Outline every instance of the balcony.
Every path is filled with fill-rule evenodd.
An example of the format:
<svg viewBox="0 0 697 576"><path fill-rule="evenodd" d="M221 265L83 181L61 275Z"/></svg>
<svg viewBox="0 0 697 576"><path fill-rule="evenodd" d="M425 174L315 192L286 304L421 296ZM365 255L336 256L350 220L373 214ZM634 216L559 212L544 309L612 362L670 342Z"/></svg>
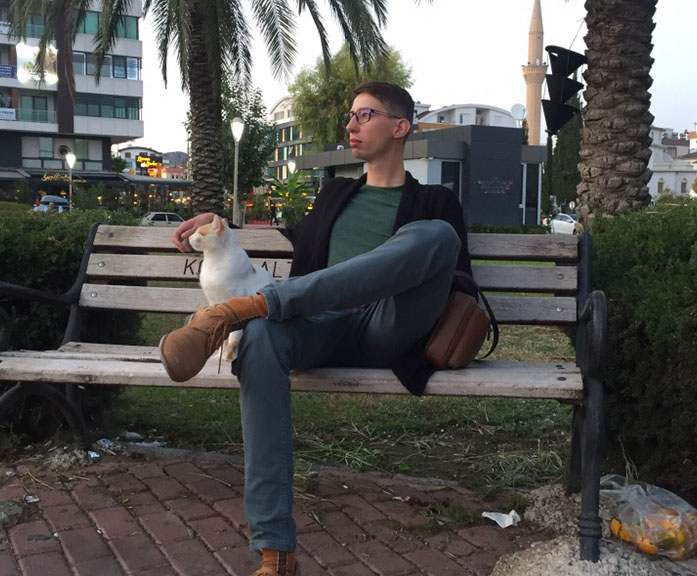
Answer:
<svg viewBox="0 0 697 576"><path fill-rule="evenodd" d="M0 120L5 120L42 123L56 123L56 111L26 109L0 108Z"/></svg>

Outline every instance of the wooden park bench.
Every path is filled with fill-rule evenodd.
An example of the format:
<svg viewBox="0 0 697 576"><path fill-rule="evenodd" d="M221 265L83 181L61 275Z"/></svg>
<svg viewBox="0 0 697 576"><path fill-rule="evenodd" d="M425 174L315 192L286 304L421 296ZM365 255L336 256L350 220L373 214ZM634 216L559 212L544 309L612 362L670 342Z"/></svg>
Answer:
<svg viewBox="0 0 697 576"><path fill-rule="evenodd" d="M489 301L500 324L575 327L576 362L478 361L463 370L437 372L427 384L427 395L504 397L554 399L574 405L572 444L568 481L569 492L582 492L582 510L579 523L582 558L597 560L601 527L598 515L599 485L603 451L604 419L602 379L607 330L607 315L604 293L591 290L591 236L474 234L468 235L476 280L489 295ZM100 385L156 386L235 389L239 384L227 367L218 372L218 356L212 357L199 375L184 384L171 382L160 363L157 348L89 343L80 341L80 316L94 310L125 310L190 313L207 304L196 280L202 257L198 254L178 254L171 242L171 229L101 225L93 227L75 284L69 292L58 297L0 282L0 294L8 298L26 298L69 305L71 309L63 343L56 351L10 350L0 353L0 382L15 383L0 399L0 419L12 403L28 394L44 395L61 408L83 448L91 445L77 400L79 386ZM320 368L292 374L293 391L409 394L389 369ZM256 262L265 265L278 279L288 276L293 247L278 230L246 229L238 231L239 242Z"/></svg>

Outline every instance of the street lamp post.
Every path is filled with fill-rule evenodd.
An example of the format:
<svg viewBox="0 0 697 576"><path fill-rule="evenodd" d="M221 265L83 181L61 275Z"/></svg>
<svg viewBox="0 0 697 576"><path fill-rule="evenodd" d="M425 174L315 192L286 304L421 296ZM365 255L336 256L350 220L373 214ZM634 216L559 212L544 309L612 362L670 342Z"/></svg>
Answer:
<svg viewBox="0 0 697 576"><path fill-rule="evenodd" d="M231 122L231 127L233 138L235 143L234 156L233 192L233 223L241 228L243 227L243 213L240 209L240 205L238 195L238 167L239 145L244 130L245 124L239 117L234 117Z"/></svg>
<svg viewBox="0 0 697 576"><path fill-rule="evenodd" d="M69 168L69 211L72 212L72 189L73 185L72 176L72 170L74 166L76 161L76 157L74 153L68 152L65 156L66 162Z"/></svg>
<svg viewBox="0 0 697 576"><path fill-rule="evenodd" d="M295 172L296 166L296 162L293 160L289 160L287 165L288 169L288 173L289 177Z"/></svg>

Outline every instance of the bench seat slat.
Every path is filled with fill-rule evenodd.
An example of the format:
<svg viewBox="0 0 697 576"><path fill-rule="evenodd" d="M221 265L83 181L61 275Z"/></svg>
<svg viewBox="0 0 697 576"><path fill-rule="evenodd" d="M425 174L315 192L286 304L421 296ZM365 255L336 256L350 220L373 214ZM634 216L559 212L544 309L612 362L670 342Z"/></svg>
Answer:
<svg viewBox="0 0 697 576"><path fill-rule="evenodd" d="M88 308L134 310L139 311L191 313L208 304L203 293L199 288L163 288L98 284L84 284L80 297L80 306ZM490 296L489 301L499 323L534 324L551 324L560 325L574 323L576 319L576 299L571 297L517 296Z"/></svg>
<svg viewBox="0 0 697 576"><path fill-rule="evenodd" d="M197 281L203 259L200 254L175 255L113 254L92 254L89 261L87 273L90 278L124 278ZM543 291L571 293L577 290L577 268L570 266L552 266L474 265L473 270L475 278L482 289L504 291ZM288 277L291 263L290 259L252 258L253 262L271 271L274 277L279 279Z"/></svg>
<svg viewBox="0 0 697 576"><path fill-rule="evenodd" d="M229 365L224 365L220 373L217 372L218 360L214 357L210 359L200 374L184 384L175 384L169 379L159 361L153 361L154 349L147 360L123 360L99 354L82 354L80 358L61 358L61 353L46 354L30 352L13 355L0 353L0 380L32 381L92 385L176 386L190 388L213 388L230 389L239 387L237 380L229 371ZM571 401L581 401L583 393L583 384L578 368L571 363L561 364L485 361L475 363L465 370L437 372L430 380L426 391L428 395L544 398ZM292 390L311 391L398 394L409 394L391 371L386 369L338 368L320 368L292 374Z"/></svg>

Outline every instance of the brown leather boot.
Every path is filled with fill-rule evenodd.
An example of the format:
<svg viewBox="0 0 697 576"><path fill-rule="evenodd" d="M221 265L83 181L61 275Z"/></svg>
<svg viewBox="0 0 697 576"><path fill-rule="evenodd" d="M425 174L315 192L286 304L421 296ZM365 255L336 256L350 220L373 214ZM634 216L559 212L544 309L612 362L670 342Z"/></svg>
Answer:
<svg viewBox="0 0 697 576"><path fill-rule="evenodd" d="M200 372L208 359L222 344L230 332L242 329L251 319L268 316L268 308L264 295L257 295L234 298L220 304L204 308L196 312L185 326L163 336L159 344L160 359L169 377L176 382L183 382L190 379Z"/></svg>
<svg viewBox="0 0 697 576"><path fill-rule="evenodd" d="M289 552L265 549L263 551L262 567L251 575L254 576L301 576L299 565L296 563L295 552Z"/></svg>

